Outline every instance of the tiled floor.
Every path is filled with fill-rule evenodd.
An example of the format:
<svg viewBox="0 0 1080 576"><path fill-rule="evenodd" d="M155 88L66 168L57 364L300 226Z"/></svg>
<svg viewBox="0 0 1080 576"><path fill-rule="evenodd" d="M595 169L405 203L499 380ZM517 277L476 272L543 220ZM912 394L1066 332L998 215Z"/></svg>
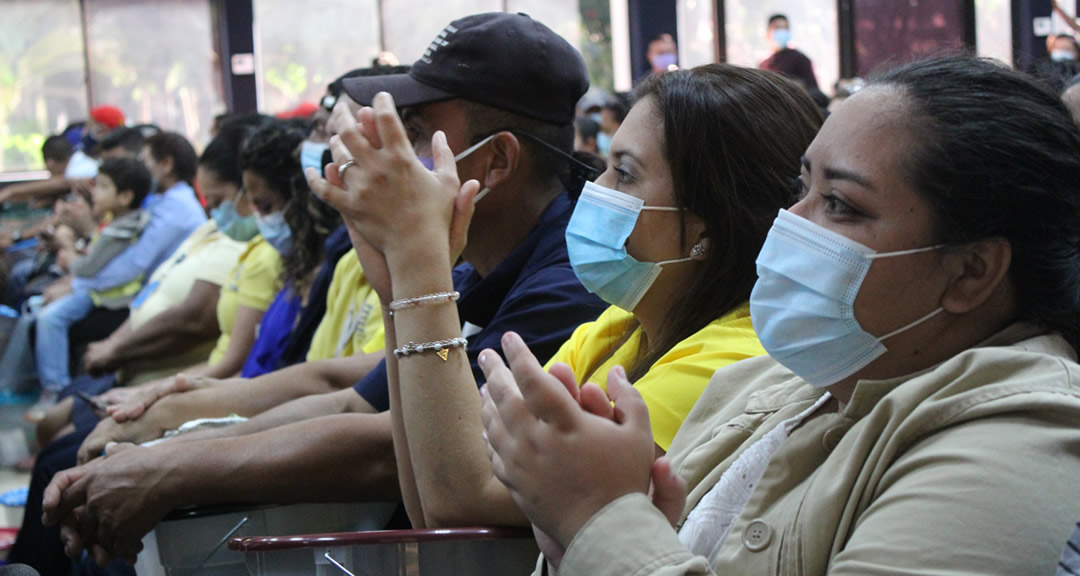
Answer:
<svg viewBox="0 0 1080 576"><path fill-rule="evenodd" d="M16 449L15 444L19 436L15 431L20 431L29 449L33 448L34 436L33 428L23 417L28 405L11 404L0 404L0 463L10 455L5 453ZM17 471L12 467L0 466L0 495L10 490L28 486L30 478L30 473ZM0 505L0 528L17 526L21 524L22 508L13 509Z"/></svg>

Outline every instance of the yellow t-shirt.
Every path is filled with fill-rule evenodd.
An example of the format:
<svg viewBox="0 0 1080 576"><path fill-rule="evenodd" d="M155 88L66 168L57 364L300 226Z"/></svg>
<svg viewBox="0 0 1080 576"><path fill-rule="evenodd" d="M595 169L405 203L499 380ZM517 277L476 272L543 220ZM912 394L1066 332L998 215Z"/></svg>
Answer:
<svg viewBox="0 0 1080 576"><path fill-rule="evenodd" d="M133 329L137 329L151 318L164 311L179 305L187 298L195 282L201 280L219 286L225 283L245 248L245 244L231 239L217 231L212 219L197 228L153 273L147 285L131 305L130 320Z"/></svg>
<svg viewBox="0 0 1080 576"><path fill-rule="evenodd" d="M281 287L282 262L277 250L264 241L260 234L251 240L230 273L227 281L222 287L217 306L217 316L221 333L208 361L212 365L220 361L228 348L238 305L254 310L266 310Z"/></svg>
<svg viewBox="0 0 1080 576"><path fill-rule="evenodd" d="M155 316L182 303L188 296L195 282L201 280L220 286L226 282L229 272L236 264L245 247L244 243L235 241L218 232L213 221L209 220L191 234L166 261L154 271L149 282L131 304L129 320L133 329L137 329ZM126 385L133 385L175 374L179 370L206 360L215 344L212 340L183 353L130 363L124 367L120 380Z"/></svg>
<svg viewBox="0 0 1080 576"><path fill-rule="evenodd" d="M359 352L369 353L382 350L386 344L379 297L367 281L355 251L349 250L338 260L327 294L327 309L313 337L306 359L310 361L349 356Z"/></svg>
<svg viewBox="0 0 1080 576"><path fill-rule="evenodd" d="M744 303L677 344L653 364L647 373L634 384L648 406L654 439L657 445L667 451L676 433L716 370L740 360L766 354L753 329L748 303ZM570 366L580 384L591 381L606 390L607 372L616 365L628 366L633 363L640 343L641 329L637 329L626 342L599 367L595 367L619 341L633 320L633 314L612 306L595 321L578 327L546 366L560 361Z"/></svg>

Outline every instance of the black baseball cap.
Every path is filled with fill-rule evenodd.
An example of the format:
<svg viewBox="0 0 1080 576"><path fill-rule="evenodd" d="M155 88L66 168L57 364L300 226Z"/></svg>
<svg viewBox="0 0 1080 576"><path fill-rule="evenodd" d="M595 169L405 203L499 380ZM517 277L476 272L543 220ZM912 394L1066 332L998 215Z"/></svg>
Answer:
<svg viewBox="0 0 1080 576"><path fill-rule="evenodd" d="M456 20L442 30L407 74L344 79L344 91L360 105L370 105L375 95L383 91L390 93L399 108L454 98L462 98L553 124L563 125L573 122L577 102L589 87L587 70L578 51L548 27L524 14L510 14L498 12L474 15Z"/></svg>

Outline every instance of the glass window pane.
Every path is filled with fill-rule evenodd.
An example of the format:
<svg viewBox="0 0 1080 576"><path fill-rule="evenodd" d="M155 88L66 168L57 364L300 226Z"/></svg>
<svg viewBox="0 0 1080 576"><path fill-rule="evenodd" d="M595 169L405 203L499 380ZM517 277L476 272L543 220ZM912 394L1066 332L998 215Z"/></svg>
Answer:
<svg viewBox="0 0 1080 576"><path fill-rule="evenodd" d="M214 51L209 0L158 0L152 3L138 0L89 0L87 4L89 57L93 103L114 105L124 111L129 123L150 123L184 134L198 147L207 142L213 115L224 111L221 83L220 64Z"/></svg>
<svg viewBox="0 0 1080 576"><path fill-rule="evenodd" d="M1008 0L975 0L976 16L976 38L977 51L979 56L995 58L1011 64L1012 60L1012 49L1011 4Z"/></svg>
<svg viewBox="0 0 1080 576"><path fill-rule="evenodd" d="M82 121L86 115L86 93L83 75L83 51L79 6L76 0L6 0L3 5L3 15L0 19L0 172L39 169L45 167L39 151L47 134L60 132L71 121Z"/></svg>
<svg viewBox="0 0 1080 576"><path fill-rule="evenodd" d="M898 59L903 60L936 54L963 46L963 3L952 0L924 0L898 3L893 0L855 0L853 7L855 24L856 73L864 77L881 64Z"/></svg>
<svg viewBox="0 0 1080 576"><path fill-rule="evenodd" d="M692 67L716 61L715 44L715 37L714 0L679 0L678 4L679 46L679 59L681 67Z"/></svg>
<svg viewBox="0 0 1080 576"><path fill-rule="evenodd" d="M318 103L329 83L349 70L369 66L380 50L377 0L324 0L309 8L302 7L293 0L254 0L254 14L260 65L259 79L261 86L260 107L269 113L277 113L294 108L302 102Z"/></svg>
<svg viewBox="0 0 1080 576"><path fill-rule="evenodd" d="M440 0L436 3L429 0L382 0L385 49L391 52L404 64L409 64L420 58L431 42L442 29L452 21L468 15L479 13L502 11L502 0Z"/></svg>
<svg viewBox="0 0 1080 576"><path fill-rule="evenodd" d="M725 0L725 24L727 60L732 63L747 66L756 66L771 54L766 34L768 17L775 13L782 12L788 16L792 34L792 46L807 55L812 62L820 89L827 94L831 94L839 73L839 45L837 23L837 2L833 0L805 0L801 2L789 2L750 0Z"/></svg>

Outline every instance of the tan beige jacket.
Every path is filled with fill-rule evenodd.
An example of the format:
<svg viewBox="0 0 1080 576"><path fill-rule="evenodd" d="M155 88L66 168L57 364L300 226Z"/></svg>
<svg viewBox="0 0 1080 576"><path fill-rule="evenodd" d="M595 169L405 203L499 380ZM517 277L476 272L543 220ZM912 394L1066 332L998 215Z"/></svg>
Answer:
<svg viewBox="0 0 1080 576"><path fill-rule="evenodd" d="M1062 339L1017 324L985 343L920 374L886 381L860 381L844 411L821 413L805 421L778 449L711 566L685 549L666 520L643 495L624 496L595 515L570 545L560 569L560 575L716 574L735 575L1052 574L1080 510L1080 370L1074 350ZM782 421L808 408L821 394L767 357L747 360L717 372L670 447L675 470L687 480L690 492L683 519L742 451Z"/></svg>

